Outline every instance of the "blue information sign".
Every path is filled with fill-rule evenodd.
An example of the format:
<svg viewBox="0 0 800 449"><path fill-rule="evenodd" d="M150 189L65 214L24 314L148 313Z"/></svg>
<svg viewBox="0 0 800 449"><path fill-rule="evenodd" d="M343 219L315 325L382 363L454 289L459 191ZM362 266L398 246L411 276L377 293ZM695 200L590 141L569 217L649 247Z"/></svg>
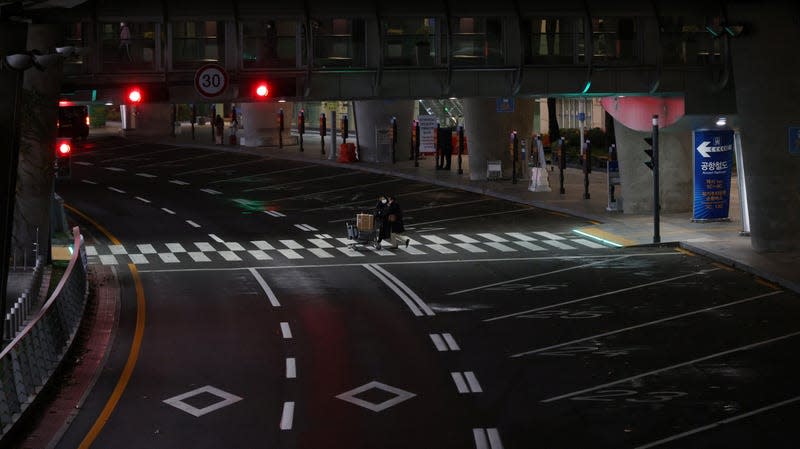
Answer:
<svg viewBox="0 0 800 449"><path fill-rule="evenodd" d="M515 108L515 102L514 98L505 97L501 97L496 99L496 111L499 113L505 113L514 112Z"/></svg>
<svg viewBox="0 0 800 449"><path fill-rule="evenodd" d="M733 130L695 130L694 135L694 197L693 220L700 221L715 221L728 219L729 207L731 172L733 164L734 134Z"/></svg>
<svg viewBox="0 0 800 449"><path fill-rule="evenodd" d="M789 151L792 154L800 155L800 127L789 127L789 139L788 143Z"/></svg>

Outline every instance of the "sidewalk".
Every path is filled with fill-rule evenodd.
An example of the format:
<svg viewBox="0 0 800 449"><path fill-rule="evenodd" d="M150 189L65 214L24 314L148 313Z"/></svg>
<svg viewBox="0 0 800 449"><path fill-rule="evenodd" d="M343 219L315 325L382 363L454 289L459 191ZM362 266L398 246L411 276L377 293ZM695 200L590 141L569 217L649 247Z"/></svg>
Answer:
<svg viewBox="0 0 800 449"><path fill-rule="evenodd" d="M464 174L457 174L457 156L453 156L451 171L435 170L435 162L431 156L419 161L419 168L408 157L408 149L396 150L396 164L360 162L349 164L335 162L320 154L320 136L315 133L305 133L304 138L304 151L300 153L298 145L286 145L281 149L274 147L249 147L212 145L209 126L195 126L195 140L185 124L182 131L172 142L220 150L239 151L288 159L313 161L324 164L386 174L474 192L585 218L598 224L582 227L579 231L625 246L653 244L653 214L637 215L606 211L608 196L605 172L595 170L590 176L590 199L583 199L584 181L581 169L569 168L565 170L565 194L559 194L559 171L555 170L549 173L551 192L532 192L528 190L528 180L519 180L515 185L509 180L490 181L484 180L469 181L468 156L463 157L462 166ZM660 219L660 243L675 243L688 250L748 272L789 289L800 292L800 251L759 253L752 249L749 237L741 236L742 224L737 184L733 179L729 222L691 223L691 211L677 214L661 214ZM170 141L160 138L159 143Z"/></svg>

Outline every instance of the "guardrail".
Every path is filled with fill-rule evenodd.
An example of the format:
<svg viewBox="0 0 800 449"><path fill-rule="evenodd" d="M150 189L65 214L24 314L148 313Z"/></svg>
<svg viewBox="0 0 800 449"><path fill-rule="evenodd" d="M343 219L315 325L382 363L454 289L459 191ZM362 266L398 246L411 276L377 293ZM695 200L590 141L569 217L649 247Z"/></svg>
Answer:
<svg viewBox="0 0 800 449"><path fill-rule="evenodd" d="M75 227L73 231L74 240L73 253L65 272L54 291L42 308L24 328L0 353L0 443L9 432L22 415L33 402L37 395L48 382L71 346L80 325L88 295L87 261L83 241L79 228Z"/></svg>
<svg viewBox="0 0 800 449"><path fill-rule="evenodd" d="M27 322L27 319L34 310L39 301L42 282L45 266L42 257L37 257L36 264L28 281L27 288L19 295L14 303L8 304L8 308L5 314L5 319L2 327L3 331L2 340L3 345L13 339L24 327Z"/></svg>

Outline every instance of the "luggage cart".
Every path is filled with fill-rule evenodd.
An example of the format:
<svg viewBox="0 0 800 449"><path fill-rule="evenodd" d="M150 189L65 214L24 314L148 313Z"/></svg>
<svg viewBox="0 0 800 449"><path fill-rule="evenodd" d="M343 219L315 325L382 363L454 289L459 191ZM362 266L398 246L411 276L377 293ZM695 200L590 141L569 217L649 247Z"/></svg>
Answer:
<svg viewBox="0 0 800 449"><path fill-rule="evenodd" d="M354 219L346 221L347 239L354 241L348 245L349 248L355 250L358 245L367 246L372 246L377 250L381 249L380 236L381 226L380 221L375 219L372 228L367 230L359 230Z"/></svg>

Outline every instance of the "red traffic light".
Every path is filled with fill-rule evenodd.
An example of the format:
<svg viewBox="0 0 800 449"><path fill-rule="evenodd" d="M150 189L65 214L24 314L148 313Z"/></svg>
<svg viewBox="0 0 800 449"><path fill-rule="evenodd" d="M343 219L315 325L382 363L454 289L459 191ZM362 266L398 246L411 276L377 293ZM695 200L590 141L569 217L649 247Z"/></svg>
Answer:
<svg viewBox="0 0 800 449"><path fill-rule="evenodd" d="M265 98L270 95L269 94L269 87L267 83L265 82L259 82L255 84L255 92L256 96L261 98Z"/></svg>
<svg viewBox="0 0 800 449"><path fill-rule="evenodd" d="M141 89L137 87L130 89L127 96L128 101L132 103L137 104L141 102L143 98Z"/></svg>
<svg viewBox="0 0 800 449"><path fill-rule="evenodd" d="M70 156L72 149L71 143L69 139L59 139L56 143L56 151L58 157L66 157Z"/></svg>

